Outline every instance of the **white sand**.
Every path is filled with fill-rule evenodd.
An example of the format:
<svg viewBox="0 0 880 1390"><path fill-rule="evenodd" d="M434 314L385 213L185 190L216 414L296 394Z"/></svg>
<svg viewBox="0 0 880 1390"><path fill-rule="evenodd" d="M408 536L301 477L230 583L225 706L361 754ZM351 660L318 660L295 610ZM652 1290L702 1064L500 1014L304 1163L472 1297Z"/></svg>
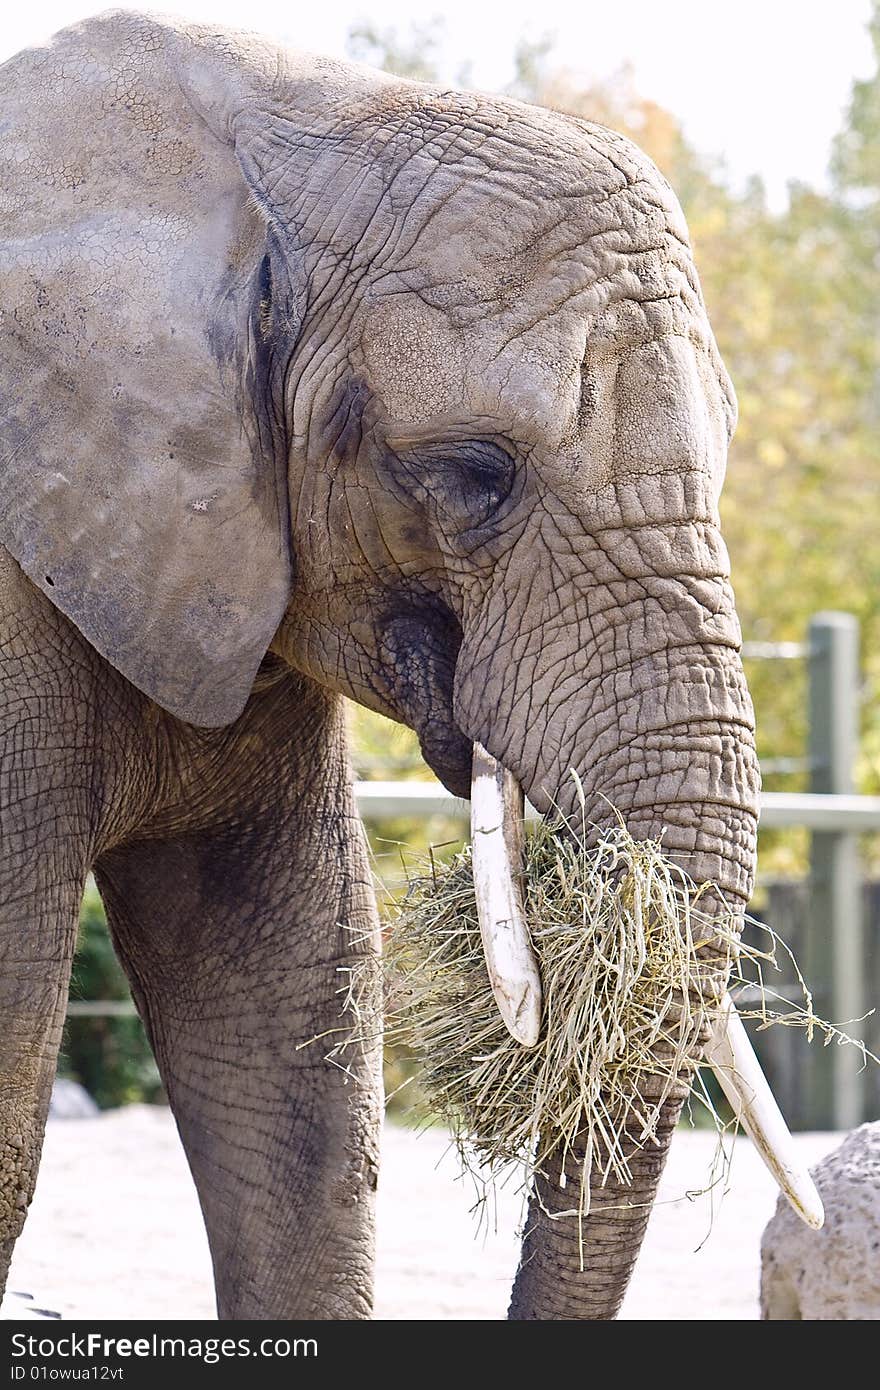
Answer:
<svg viewBox="0 0 880 1390"><path fill-rule="evenodd" d="M9 1288L29 1291L37 1302L67 1318L209 1319L214 1316L210 1259L195 1192L170 1113L158 1108L134 1106L93 1119L49 1122L36 1198L15 1254ZM473 1320L503 1318L517 1257L518 1198L502 1194L498 1217L499 1234L475 1235L471 1186L457 1179L457 1166L442 1134L417 1135L388 1125L380 1187L377 1317L384 1319ZM774 1185L747 1140L737 1140L726 1196L720 1202L704 1195L690 1202L684 1194L706 1187L715 1143L713 1135L682 1130L675 1138L660 1195L622 1316L629 1319L746 1320L758 1317L759 1237L776 1204ZM808 1164L836 1146L842 1136L816 1133L797 1137ZM19 1317L21 1305L6 1300L4 1316Z"/></svg>

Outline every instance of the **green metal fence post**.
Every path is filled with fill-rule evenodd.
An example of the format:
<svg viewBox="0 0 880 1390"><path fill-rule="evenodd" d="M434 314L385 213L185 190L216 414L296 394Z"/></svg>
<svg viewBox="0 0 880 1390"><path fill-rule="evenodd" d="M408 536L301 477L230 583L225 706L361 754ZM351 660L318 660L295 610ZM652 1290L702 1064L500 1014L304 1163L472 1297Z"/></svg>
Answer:
<svg viewBox="0 0 880 1390"><path fill-rule="evenodd" d="M814 830L811 837L809 946L806 955L806 979L817 994L817 1011L857 1037L860 1025L851 1023L863 1013L863 949L862 890L857 838L851 833ZM814 615L809 628L809 728L810 790L816 793L851 794L858 735L858 622L850 613L827 612ZM832 1045L823 1049L818 1041L814 1046L805 1122L812 1128L850 1129L863 1120L864 1091L857 1049Z"/></svg>

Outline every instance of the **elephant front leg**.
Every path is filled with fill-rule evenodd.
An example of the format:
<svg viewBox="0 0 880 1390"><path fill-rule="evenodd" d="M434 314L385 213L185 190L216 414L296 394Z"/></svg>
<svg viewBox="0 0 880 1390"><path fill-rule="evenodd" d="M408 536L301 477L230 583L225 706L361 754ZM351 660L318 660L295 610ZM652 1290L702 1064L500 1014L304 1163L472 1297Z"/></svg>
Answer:
<svg viewBox="0 0 880 1390"><path fill-rule="evenodd" d="M326 1056L351 1021L340 1016L349 969L367 970L376 988L377 919L361 830L343 769L315 798L314 787L298 808L288 775L280 766L270 803L217 829L113 850L95 871L115 936L148 1029L200 1196L213 1257L219 1316L224 1319L352 1319L369 1317L372 1305L374 1221L381 1099L378 999L366 998L362 1040L346 1049L341 1068Z"/></svg>
<svg viewBox="0 0 880 1390"><path fill-rule="evenodd" d="M92 720L95 664L68 625L29 584L0 547L0 1297L4 1288L15 1242L22 1229L34 1189L64 1020L80 903L93 845L101 830L104 803L97 789L107 783L94 744Z"/></svg>
<svg viewBox="0 0 880 1390"><path fill-rule="evenodd" d="M34 1189L64 1021L80 904L86 875L90 824L69 784L75 780L68 755L53 751L53 729L36 717L24 722L11 717L4 731L4 713L17 707L8 681L10 662L0 667L0 988L0 1298L4 1289L15 1242L22 1229Z"/></svg>
<svg viewBox="0 0 880 1390"><path fill-rule="evenodd" d="M6 853L0 871L0 1105L0 1299L5 1287L15 1242L21 1232L34 1189L65 1014L70 967L74 949L81 883L44 884L42 891L22 893L19 862L10 863ZM53 863L51 852L44 863Z"/></svg>

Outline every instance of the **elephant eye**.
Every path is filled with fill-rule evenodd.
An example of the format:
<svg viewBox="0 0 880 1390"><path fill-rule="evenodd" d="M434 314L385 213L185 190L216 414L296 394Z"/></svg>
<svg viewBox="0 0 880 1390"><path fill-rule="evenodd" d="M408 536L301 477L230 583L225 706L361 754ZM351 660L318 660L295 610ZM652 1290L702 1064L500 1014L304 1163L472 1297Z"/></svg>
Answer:
<svg viewBox="0 0 880 1390"><path fill-rule="evenodd" d="M487 520L509 495L512 486L514 465L512 458L496 445L484 442L468 443L454 455L454 467L451 474L458 484L464 509L473 519L471 524L478 525Z"/></svg>
<svg viewBox="0 0 880 1390"><path fill-rule="evenodd" d="M507 498L513 485L515 465L512 456L492 441L477 440L424 446L398 459L403 469L408 490L415 493L437 516L438 520L458 531L483 526Z"/></svg>

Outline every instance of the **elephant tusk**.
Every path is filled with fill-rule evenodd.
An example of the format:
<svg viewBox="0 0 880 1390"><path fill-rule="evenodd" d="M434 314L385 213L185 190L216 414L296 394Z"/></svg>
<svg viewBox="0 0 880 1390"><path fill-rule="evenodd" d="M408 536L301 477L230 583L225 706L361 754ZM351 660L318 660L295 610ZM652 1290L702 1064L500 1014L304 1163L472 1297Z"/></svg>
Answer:
<svg viewBox="0 0 880 1390"><path fill-rule="evenodd" d="M721 1014L705 1054L705 1060L712 1068L737 1118L749 1135L789 1203L805 1223L813 1229L820 1229L824 1222L824 1210L821 1198L806 1167L797 1154L792 1136L772 1093L730 995L726 994L722 1003Z"/></svg>
<svg viewBox="0 0 880 1390"><path fill-rule="evenodd" d="M523 793L517 782L480 744L473 745L471 803L472 863L478 919L490 984L504 1024L514 1039L525 1047L533 1047L538 1039L541 1019L542 991L537 961L530 940L517 876L522 856Z"/></svg>

